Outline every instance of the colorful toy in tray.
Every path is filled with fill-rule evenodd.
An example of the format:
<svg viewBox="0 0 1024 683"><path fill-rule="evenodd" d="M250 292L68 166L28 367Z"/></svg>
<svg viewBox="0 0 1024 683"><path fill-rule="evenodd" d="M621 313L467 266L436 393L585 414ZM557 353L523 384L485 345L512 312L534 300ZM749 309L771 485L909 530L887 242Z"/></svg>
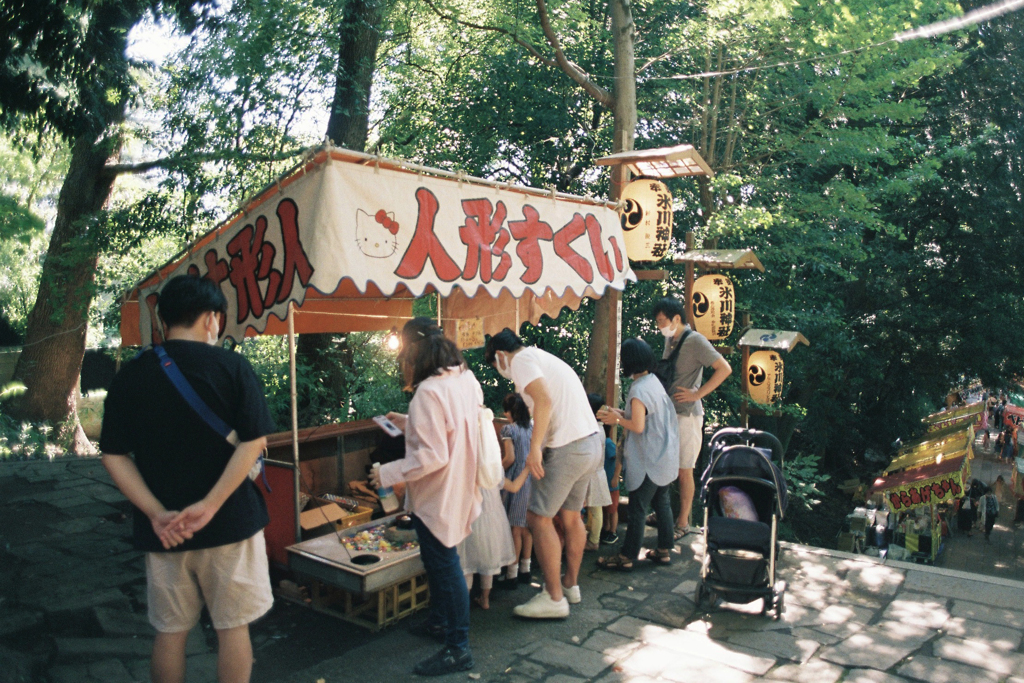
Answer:
<svg viewBox="0 0 1024 683"><path fill-rule="evenodd" d="M390 542L385 537L388 528L385 524L359 532L351 536L342 537L342 543L347 550L362 552L399 552L418 548L418 543L414 541L399 543Z"/></svg>

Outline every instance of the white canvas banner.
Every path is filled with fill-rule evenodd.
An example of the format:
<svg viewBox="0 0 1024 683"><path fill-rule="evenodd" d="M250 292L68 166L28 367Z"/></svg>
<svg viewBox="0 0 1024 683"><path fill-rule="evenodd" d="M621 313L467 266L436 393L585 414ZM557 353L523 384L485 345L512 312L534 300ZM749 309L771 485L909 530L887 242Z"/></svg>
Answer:
<svg viewBox="0 0 1024 683"><path fill-rule="evenodd" d="M457 286L472 296L481 285L494 297L506 288L517 298L528 288L540 296L549 288L560 296L567 288L581 296L590 287L600 296L608 286L620 290L635 277L628 266L618 214L606 205L568 200L331 159L284 183L281 189L223 230L215 239L192 251L167 277L191 272L212 279L223 288L229 308L224 335L240 342L248 326L262 333L271 314L284 320L289 300L301 306L308 286L326 295L334 292L343 278L350 278L362 293L371 281L387 296L402 284L418 296L431 284L445 297ZM140 290L140 326L144 345L159 333L154 308L161 282L148 281Z"/></svg>

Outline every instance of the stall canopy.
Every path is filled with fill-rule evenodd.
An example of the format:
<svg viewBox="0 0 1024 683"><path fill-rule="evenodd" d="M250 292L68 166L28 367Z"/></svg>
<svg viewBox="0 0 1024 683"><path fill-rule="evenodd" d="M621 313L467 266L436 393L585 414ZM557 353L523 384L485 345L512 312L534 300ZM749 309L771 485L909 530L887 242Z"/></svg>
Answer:
<svg viewBox="0 0 1024 683"><path fill-rule="evenodd" d="M881 493L892 511L897 512L951 500L963 496L965 492L965 484L970 475L969 459L965 451L938 462L925 465L876 478L869 491L870 494Z"/></svg>
<svg viewBox="0 0 1024 683"><path fill-rule="evenodd" d="M931 432L953 426L971 424L978 421L984 405L980 402L979 402L951 410L941 411L925 417L922 421L928 425L928 431Z"/></svg>
<svg viewBox="0 0 1024 683"><path fill-rule="evenodd" d="M222 336L239 342L245 336L284 333L289 303L295 305L295 332L340 332L388 329L411 317L411 299L433 291L450 300L447 317L476 317L487 334L527 320L536 322L542 314L556 316L563 306L577 307L584 296L599 297L609 287L622 291L626 281L635 279L626 257L618 214L609 202L487 181L331 147L314 149L295 170L267 188L236 215L188 247L183 253L138 284L122 302L122 344L143 346L161 339L155 309L159 289L172 276L191 273L217 281L228 300L228 315Z"/></svg>

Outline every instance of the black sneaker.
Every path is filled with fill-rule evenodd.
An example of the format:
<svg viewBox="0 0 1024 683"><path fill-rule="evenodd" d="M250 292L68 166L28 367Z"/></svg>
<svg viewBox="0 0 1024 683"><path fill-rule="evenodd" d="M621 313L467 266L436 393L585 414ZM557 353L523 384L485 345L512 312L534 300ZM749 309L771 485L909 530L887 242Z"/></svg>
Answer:
<svg viewBox="0 0 1024 683"><path fill-rule="evenodd" d="M474 661L469 648L457 650L446 646L434 655L418 663L413 669L413 673L423 676L437 676L457 672L465 671L474 667Z"/></svg>
<svg viewBox="0 0 1024 683"><path fill-rule="evenodd" d="M519 583L526 584L530 584L532 580L532 576L530 571L525 572L520 572L517 579Z"/></svg>
<svg viewBox="0 0 1024 683"><path fill-rule="evenodd" d="M427 619L408 627L408 632L413 635L434 639L444 644L446 637L446 628L443 626L432 624Z"/></svg>
<svg viewBox="0 0 1024 683"><path fill-rule="evenodd" d="M618 542L619 538L614 532L608 531L602 531L600 537L600 543L603 545L612 545Z"/></svg>
<svg viewBox="0 0 1024 683"><path fill-rule="evenodd" d="M514 590L518 588L519 583L517 578L506 578L493 581L493 587L495 590L504 591Z"/></svg>

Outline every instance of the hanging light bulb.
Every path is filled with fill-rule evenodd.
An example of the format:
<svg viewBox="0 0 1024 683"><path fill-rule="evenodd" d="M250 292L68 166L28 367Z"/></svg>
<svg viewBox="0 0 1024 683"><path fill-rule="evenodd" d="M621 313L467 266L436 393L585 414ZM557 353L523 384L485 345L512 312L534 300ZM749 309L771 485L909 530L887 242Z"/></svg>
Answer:
<svg viewBox="0 0 1024 683"><path fill-rule="evenodd" d="M393 327L391 331L385 336L384 344L387 349L392 352L397 352L401 347L400 338L397 329Z"/></svg>

